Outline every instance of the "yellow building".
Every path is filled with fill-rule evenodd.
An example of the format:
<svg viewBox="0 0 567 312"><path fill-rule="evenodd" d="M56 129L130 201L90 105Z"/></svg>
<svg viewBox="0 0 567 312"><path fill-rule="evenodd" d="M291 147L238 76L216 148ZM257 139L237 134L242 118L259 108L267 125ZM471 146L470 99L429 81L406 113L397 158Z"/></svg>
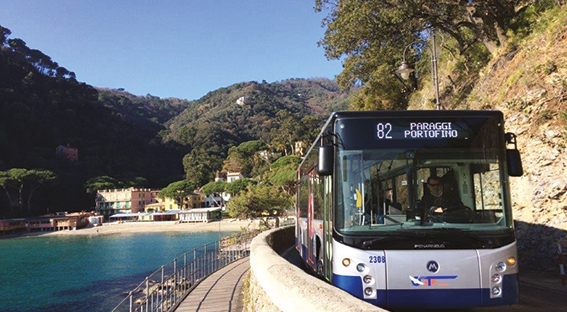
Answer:
<svg viewBox="0 0 567 312"><path fill-rule="evenodd" d="M187 210L196 208L200 208L204 202L204 195L200 193L191 193L191 194L183 198L180 206L179 198L172 198L168 197L164 198L159 198L157 203L146 205L145 212L165 212L175 210Z"/></svg>

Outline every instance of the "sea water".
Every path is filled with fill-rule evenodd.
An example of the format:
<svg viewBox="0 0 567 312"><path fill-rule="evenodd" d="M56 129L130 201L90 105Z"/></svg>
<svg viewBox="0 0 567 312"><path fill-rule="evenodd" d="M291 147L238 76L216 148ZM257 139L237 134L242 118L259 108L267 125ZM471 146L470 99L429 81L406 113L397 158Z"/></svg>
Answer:
<svg viewBox="0 0 567 312"><path fill-rule="evenodd" d="M203 245L217 241L221 235L230 235L230 233L207 232L205 233L166 233L74 236L26 237L0 239L0 311L7 312L50 311L110 311L135 287L147 276L175 258Z"/></svg>

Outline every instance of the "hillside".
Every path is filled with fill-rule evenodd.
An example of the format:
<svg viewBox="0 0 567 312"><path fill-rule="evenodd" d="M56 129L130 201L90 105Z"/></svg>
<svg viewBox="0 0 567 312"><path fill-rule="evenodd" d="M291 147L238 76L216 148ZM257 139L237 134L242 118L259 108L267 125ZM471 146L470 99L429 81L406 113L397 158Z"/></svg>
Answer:
<svg viewBox="0 0 567 312"><path fill-rule="evenodd" d="M61 66L41 51L28 47L23 40L10 38L10 30L0 26L0 155L0 172L13 168L46 169L55 172L61 183L56 186L40 188L34 194L32 213L44 213L47 209L72 211L90 209L93 204L93 196L85 192L85 182L93 177L110 176L128 185L132 181L148 181L141 186L160 188L187 175L202 185L210 181L216 171L221 169L230 147L250 140L261 139L275 152L285 154L292 151L296 140L311 141L318 126L332 110L345 108L347 95L339 91L335 83L324 79L292 79L276 83L256 82L240 83L211 92L202 98L192 102L172 98L162 99L151 95L137 96L121 90L96 88L76 80L74 73ZM78 149L78 162L72 162L56 157L55 150L58 145L69 145ZM9 216L8 199L2 190L0 194L0 217ZM22 210L15 215L26 214Z"/></svg>
<svg viewBox="0 0 567 312"><path fill-rule="evenodd" d="M222 167L222 161L226 158L229 147L236 146L245 141L260 140L267 144L271 151L282 155L292 153L296 140L310 144L315 137L319 127L333 110L341 110L347 107L348 94L341 92L335 83L326 79L292 79L273 83L244 82L210 92L200 99L190 103L189 107L178 116L166 123L167 129L161 133L165 142L174 142L183 146L192 152L184 157L184 166L188 179L194 179L197 185L203 185L212 179L214 172Z"/></svg>
<svg viewBox="0 0 567 312"><path fill-rule="evenodd" d="M524 17L524 27L518 28L508 44L500 48L488 63L469 81L470 89L461 99L445 96L443 104L452 109L497 109L504 112L506 123L506 131L517 133L525 174L521 178L510 178L521 264L535 269L556 270L557 266L554 261L557 241L567 235L567 157L565 152L567 136L567 47L567 10L559 6L544 12L534 12ZM440 65L441 89L466 90L465 84L453 85L449 76L455 77L455 60L446 55ZM412 98L410 109L429 108L433 94L430 82L426 84Z"/></svg>

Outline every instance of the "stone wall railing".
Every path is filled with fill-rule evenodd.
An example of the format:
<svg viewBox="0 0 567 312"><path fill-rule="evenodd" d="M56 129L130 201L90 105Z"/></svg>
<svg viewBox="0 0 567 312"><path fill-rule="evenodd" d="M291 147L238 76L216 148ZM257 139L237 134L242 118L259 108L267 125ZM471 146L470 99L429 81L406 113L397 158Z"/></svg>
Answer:
<svg viewBox="0 0 567 312"><path fill-rule="evenodd" d="M306 273L280 256L279 254L293 245L294 241L294 226L264 232L252 240L250 260L251 269L249 293L245 308L248 311L293 312L304 311L386 311L356 298L345 292Z"/></svg>

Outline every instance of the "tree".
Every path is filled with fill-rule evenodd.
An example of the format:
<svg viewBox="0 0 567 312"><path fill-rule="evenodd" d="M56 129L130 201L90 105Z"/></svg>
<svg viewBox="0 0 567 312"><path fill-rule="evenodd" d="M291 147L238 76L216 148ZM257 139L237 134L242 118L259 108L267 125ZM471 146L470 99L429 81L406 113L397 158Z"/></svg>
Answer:
<svg viewBox="0 0 567 312"><path fill-rule="evenodd" d="M226 191L228 183L224 181L213 181L206 184L201 188L202 192L206 195L217 194L219 194Z"/></svg>
<svg viewBox="0 0 567 312"><path fill-rule="evenodd" d="M230 172L241 172L245 176L249 176L259 167L263 167L262 158L257 156L258 152L267 148L266 144L259 140L254 140L252 141L247 141L242 143L236 147L230 147L228 153L227 157L223 164L223 170Z"/></svg>
<svg viewBox="0 0 567 312"><path fill-rule="evenodd" d="M125 185L121 181L109 176L100 176L89 179L85 184L85 187L88 193L93 193L99 190L110 189L114 189L121 188Z"/></svg>
<svg viewBox="0 0 567 312"><path fill-rule="evenodd" d="M185 171L186 175L186 179L191 181L197 185L204 185L214 177L214 172L222 167L222 160L218 155L210 154L202 150L194 150L188 154L184 156L183 160L183 164Z"/></svg>
<svg viewBox="0 0 567 312"><path fill-rule="evenodd" d="M136 177L129 179L125 184L127 187L142 188L147 186L148 185L148 181L146 178L142 177Z"/></svg>
<svg viewBox="0 0 567 312"><path fill-rule="evenodd" d="M197 185L193 182L188 180L181 180L179 181L173 182L159 192L158 196L161 198L172 198L178 201L180 207L182 206L183 198L187 197L193 193Z"/></svg>
<svg viewBox="0 0 567 312"><path fill-rule="evenodd" d="M283 191L286 195L290 197L295 194L295 189L297 177L297 168L302 158L295 156L285 156L280 158L271 165L271 171L267 175L267 180L273 185Z"/></svg>
<svg viewBox="0 0 567 312"><path fill-rule="evenodd" d="M0 185L4 190L6 195L9 202L10 212L13 213L13 204L11 196L9 190L11 187L15 187L16 182L10 175L8 171L0 171Z"/></svg>
<svg viewBox="0 0 567 312"><path fill-rule="evenodd" d="M276 216L280 214L283 209L291 204L291 199L283 194L276 188L272 186L264 184L259 184L257 185L250 185L247 190L232 199L228 204L228 212L231 217L244 219L261 217L271 215Z"/></svg>
<svg viewBox="0 0 567 312"><path fill-rule="evenodd" d="M237 195L241 192L246 189L248 185L250 185L254 183L254 181L248 178L242 178L226 184L225 191L229 193L233 196Z"/></svg>
<svg viewBox="0 0 567 312"><path fill-rule="evenodd" d="M21 168L13 168L7 171L9 176L14 182L18 190L18 205L20 209L23 208L24 203L23 202L23 193L24 187L28 174L29 174L27 169Z"/></svg>
<svg viewBox="0 0 567 312"><path fill-rule="evenodd" d="M7 28L3 27L0 24L0 47L5 45L7 42L7 38L11 35L11 31Z"/></svg>
<svg viewBox="0 0 567 312"><path fill-rule="evenodd" d="M31 199L34 192L37 188L43 185L54 185L59 182L58 176L54 172L47 170L39 169L37 170L29 170L25 180L30 184L30 189L27 202L28 208L28 212L31 213Z"/></svg>
<svg viewBox="0 0 567 312"><path fill-rule="evenodd" d="M179 181L173 182L159 192L159 197L163 198L167 197L172 198L183 198L193 193L197 185L193 182L188 180L181 180Z"/></svg>
<svg viewBox="0 0 567 312"><path fill-rule="evenodd" d="M20 209L24 208L26 202L24 202L24 195L25 187L28 186L27 207L28 212L31 213L31 199L35 190L42 185L52 185L58 182L58 176L53 172L48 170L40 169L30 170L22 168L13 168L6 171L0 171L0 185L4 190L10 202L10 210L13 214L13 207L17 205ZM17 204L14 203L10 194L10 189L16 190L18 197Z"/></svg>
<svg viewBox="0 0 567 312"><path fill-rule="evenodd" d="M322 24L327 27L324 38L318 43L325 48L326 56L331 59L344 59L342 72L337 78L339 85L345 89L355 85L362 86L350 106L359 109L404 109L407 105L407 98L410 92L394 74L394 70L400 64L404 48L413 42L429 38L429 30L434 29L439 33L452 38L457 42L458 50L461 54L475 44L480 43L493 54L498 45L504 44L506 40L505 32L511 20L516 14L516 6L525 1L517 0L488 0L484 1L452 0L431 1L421 0L370 0L366 1L350 0L316 0L316 11L329 11ZM416 45L418 55L427 50L422 46Z"/></svg>

